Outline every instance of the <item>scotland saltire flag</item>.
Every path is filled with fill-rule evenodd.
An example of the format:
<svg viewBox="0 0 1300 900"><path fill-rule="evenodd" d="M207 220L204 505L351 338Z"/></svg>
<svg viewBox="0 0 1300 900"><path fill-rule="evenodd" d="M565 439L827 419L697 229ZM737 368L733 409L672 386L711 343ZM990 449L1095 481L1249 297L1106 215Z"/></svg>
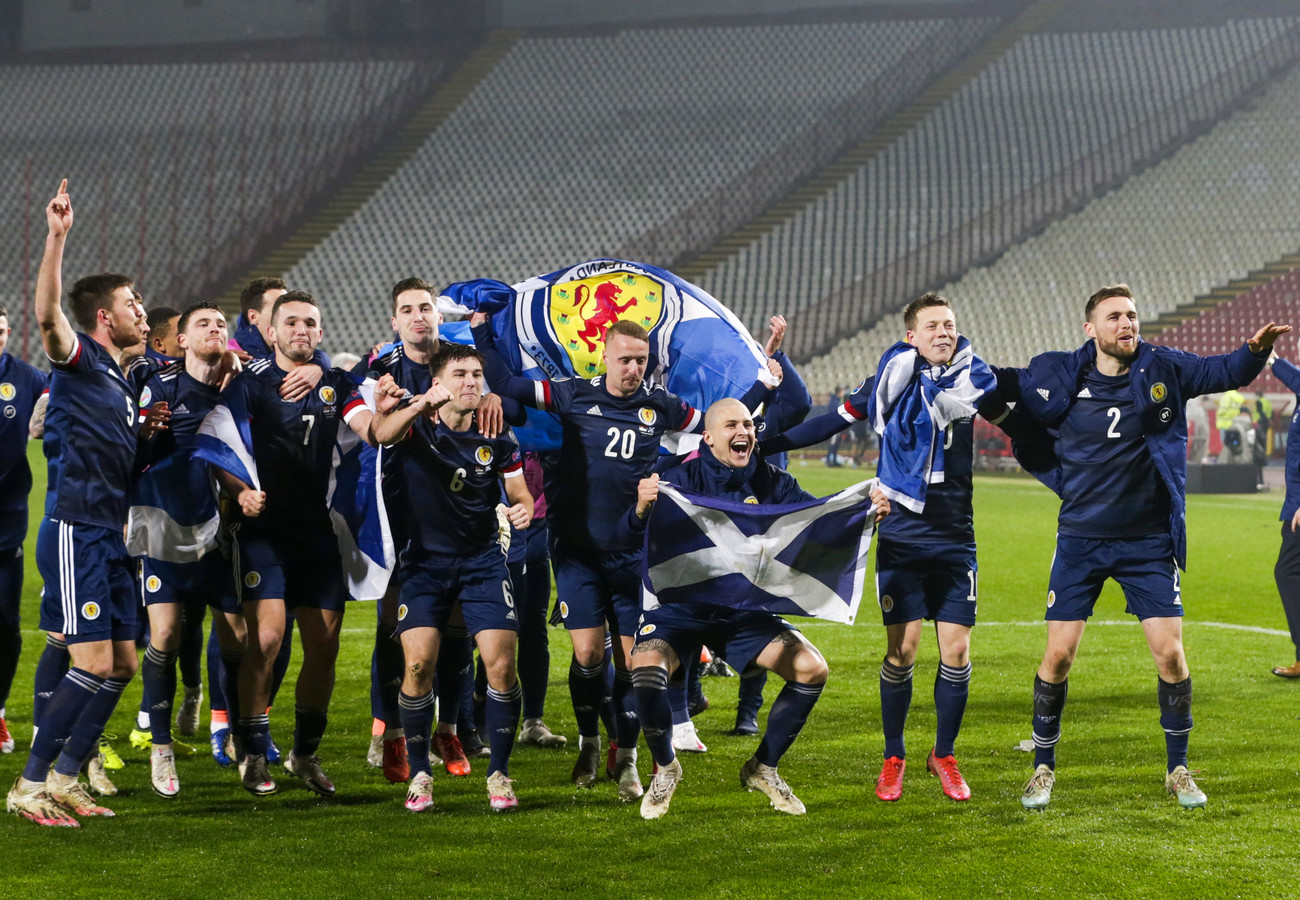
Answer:
<svg viewBox="0 0 1300 900"><path fill-rule="evenodd" d="M222 394L222 399L200 424L195 440L194 456L212 463L257 490L262 490L253 457L249 415L241 392L233 391Z"/></svg>
<svg viewBox="0 0 1300 900"><path fill-rule="evenodd" d="M184 453L176 452L148 467L137 479L133 489L126 538L128 553L133 556L146 556L163 562L182 564L198 561L219 545L220 521L216 493L206 466L195 467ZM202 498L207 502L195 503L196 498Z"/></svg>
<svg viewBox="0 0 1300 900"><path fill-rule="evenodd" d="M540 379L592 378L602 371L601 357L606 329L617 320L631 320L650 332L650 360L646 375L702 411L722 397L740 397L759 379L771 382L763 350L737 318L707 292L658 267L614 259L596 259L530 279L512 287L501 282L483 279L449 285L438 299L443 312L489 312L496 345L515 374ZM528 432L515 431L525 449L547 449L528 444Z"/></svg>
<svg viewBox="0 0 1300 900"><path fill-rule="evenodd" d="M783 615L809 616L852 625L861 600L876 511L868 494L874 481L857 484L829 497L797 504L759 505L731 502L690 492L662 481L648 522L643 567L643 609L652 609L675 602L705 603L736 609L765 611Z"/></svg>
<svg viewBox="0 0 1300 900"><path fill-rule="evenodd" d="M967 338L959 335L955 355L948 365L931 366L910 343L897 342L884 353L877 367L873 392L868 397L866 415L876 433L881 436L878 476L883 494L915 513L923 513L928 484L944 482L944 431L952 422L974 415L979 399L996 388L996 379L988 365L975 355Z"/></svg>
<svg viewBox="0 0 1300 900"><path fill-rule="evenodd" d="M379 482L380 460L378 452L359 438L344 422L340 421L327 500L332 523L338 540L350 596L357 600L379 599L385 593L395 558L393 544ZM194 455L228 472L258 490L262 490L252 452L248 416L239 391L223 394L222 400L200 425ZM374 411L373 380L356 379L367 405Z"/></svg>

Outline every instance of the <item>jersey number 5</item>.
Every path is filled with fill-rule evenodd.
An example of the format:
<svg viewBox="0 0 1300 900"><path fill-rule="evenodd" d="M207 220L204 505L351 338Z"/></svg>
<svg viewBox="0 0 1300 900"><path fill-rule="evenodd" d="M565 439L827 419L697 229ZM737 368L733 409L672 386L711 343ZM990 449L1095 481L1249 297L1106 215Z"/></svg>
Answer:
<svg viewBox="0 0 1300 900"><path fill-rule="evenodd" d="M636 436L634 430L621 430L615 427L610 427L607 433L610 439L605 451L606 457L615 458L631 459L635 450Z"/></svg>

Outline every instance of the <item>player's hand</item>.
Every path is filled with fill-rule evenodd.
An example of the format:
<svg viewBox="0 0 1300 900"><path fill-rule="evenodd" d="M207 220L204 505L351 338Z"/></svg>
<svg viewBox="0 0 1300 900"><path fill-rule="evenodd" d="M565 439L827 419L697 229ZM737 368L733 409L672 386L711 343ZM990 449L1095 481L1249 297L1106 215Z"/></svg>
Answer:
<svg viewBox="0 0 1300 900"><path fill-rule="evenodd" d="M258 517L264 511L266 496L265 492L248 488L241 490L237 498L242 512L246 516L252 518Z"/></svg>
<svg viewBox="0 0 1300 900"><path fill-rule="evenodd" d="M1300 526L1300 509L1298 509L1291 521L1291 530L1294 534Z"/></svg>
<svg viewBox="0 0 1300 900"><path fill-rule="evenodd" d="M312 363L295 368L289 372L281 384L278 395L285 401L296 402L307 396L316 386L323 376L324 372L317 364Z"/></svg>
<svg viewBox="0 0 1300 900"><path fill-rule="evenodd" d="M779 386L783 379L783 370L779 363L772 359L767 360L767 367L769 372L775 380L777 385Z"/></svg>
<svg viewBox="0 0 1300 900"><path fill-rule="evenodd" d="M526 529L531 524L532 518L532 514L530 510L522 504L516 504L507 508L505 512L507 518L512 527L519 530Z"/></svg>
<svg viewBox="0 0 1300 900"><path fill-rule="evenodd" d="M505 425L501 399L497 394L489 393L482 397L475 416L475 420L479 431L485 438L492 439L499 435Z"/></svg>
<svg viewBox="0 0 1300 900"><path fill-rule="evenodd" d="M218 371L218 389L223 390L227 387L233 378L242 371L243 357L249 356L238 351L227 349L222 356Z"/></svg>
<svg viewBox="0 0 1300 900"><path fill-rule="evenodd" d="M67 188L67 178L61 181L60 186L56 195L46 207L46 215L49 234L55 237L65 237L73 224L73 212Z"/></svg>
<svg viewBox="0 0 1300 900"><path fill-rule="evenodd" d="M251 354L241 349L231 348L228 352L233 353L238 360L242 364L252 361L253 357Z"/></svg>
<svg viewBox="0 0 1300 900"><path fill-rule="evenodd" d="M147 440L168 429L168 422L171 416L171 412L166 401L159 401L151 406L140 428L139 437Z"/></svg>
<svg viewBox="0 0 1300 900"><path fill-rule="evenodd" d="M474 311L470 316L469 321L472 329L473 328L483 324L488 321L489 317L487 314L479 311Z"/></svg>
<svg viewBox="0 0 1300 900"><path fill-rule="evenodd" d="M1281 325L1271 322L1258 330L1247 342L1249 350L1253 353L1258 353L1263 350L1272 348L1276 339L1283 334L1288 333L1292 330L1290 325Z"/></svg>
<svg viewBox="0 0 1300 900"><path fill-rule="evenodd" d="M872 488L869 495L876 509L876 523L878 523L889 515L891 511L891 505L889 500L878 486Z"/></svg>
<svg viewBox="0 0 1300 900"><path fill-rule="evenodd" d="M773 356L781 347L787 328L787 324L786 320L783 316L777 315L770 318L770 335L765 346L765 352L768 357Z"/></svg>
<svg viewBox="0 0 1300 900"><path fill-rule="evenodd" d="M636 514L639 519L646 519L653 504L657 499L659 491L659 474L653 474L648 477L640 480L638 484Z"/></svg>
<svg viewBox="0 0 1300 900"><path fill-rule="evenodd" d="M384 374L376 385L374 394L376 413L380 415L386 415L397 409L406 393L395 381L391 374Z"/></svg>
<svg viewBox="0 0 1300 900"><path fill-rule="evenodd" d="M433 413L452 399L450 392L442 384L433 384L427 392L419 397L416 402L421 412L428 413Z"/></svg>

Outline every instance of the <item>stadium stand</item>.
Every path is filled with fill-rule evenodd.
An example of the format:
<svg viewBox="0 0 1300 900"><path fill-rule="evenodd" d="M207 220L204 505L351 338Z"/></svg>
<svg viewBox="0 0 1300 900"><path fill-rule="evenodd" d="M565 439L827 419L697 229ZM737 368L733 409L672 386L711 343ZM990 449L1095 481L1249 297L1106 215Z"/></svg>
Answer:
<svg viewBox="0 0 1300 900"><path fill-rule="evenodd" d="M1140 296L1142 314L1150 321L1196 296L1300 248L1300 187L1294 177L1294 151L1300 130L1293 113L1300 98L1300 71L1292 71L1272 86L1253 107L1238 112L1152 168L1009 250L992 265L972 269L963 277L940 288L957 306L959 323L988 361L998 364L1023 364L1034 351L1073 347L1082 341L1080 312L1082 300L1104 281L1128 281ZM814 394L862 379L889 344L901 337L901 327L892 312L886 319L844 341L802 369ZM906 302L906 297L892 305L895 312Z"/></svg>
<svg viewBox="0 0 1300 900"><path fill-rule="evenodd" d="M819 164L803 151L818 147L823 163L949 65L997 23L992 19L914 19L813 24L632 29L586 37L530 37L523 39L384 187L287 275L291 282L337 302L355 320L332 333L332 341L365 346L388 332L383 299L396 275L418 272L442 283L479 276L515 281L593 256L615 254L656 262L707 242L751 216ZM755 170L765 174L760 190L744 176ZM708 211L697 205L704 195L722 199Z"/></svg>
<svg viewBox="0 0 1300 900"><path fill-rule="evenodd" d="M8 251L0 260L0 302L17 311L30 295L45 229L41 205L62 177L68 177L82 237L70 245L65 271L81 274L113 269L136 277L148 302L179 306L212 289L221 270L246 258L273 232L299 213L355 155L369 150L411 98L433 79L437 63L383 61L88 65L17 65L0 67L0 177L9 188L0 195L0 210ZM14 316L15 336L23 334L20 316ZM28 351L38 348L30 333Z"/></svg>
<svg viewBox="0 0 1300 900"><path fill-rule="evenodd" d="M1300 54L1295 20L1250 19L1212 28L1031 35L878 155L775 231L741 250L702 279L701 285L736 308L743 321L753 326L778 309L792 319L792 355L801 359L864 326L885 309L899 309L918 288L939 284L992 257L1102 189L1114 185L1190 136L1195 128L1226 113L1245 92ZM1180 77L1156 77L1165 69Z"/></svg>

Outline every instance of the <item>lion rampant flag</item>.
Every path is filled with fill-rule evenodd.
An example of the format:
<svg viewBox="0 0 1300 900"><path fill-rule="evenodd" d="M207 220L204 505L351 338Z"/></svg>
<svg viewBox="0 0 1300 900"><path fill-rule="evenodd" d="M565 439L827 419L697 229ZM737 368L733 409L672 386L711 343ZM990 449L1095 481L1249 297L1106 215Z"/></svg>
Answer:
<svg viewBox="0 0 1300 900"><path fill-rule="evenodd" d="M580 263L512 286L486 279L451 284L438 299L440 311L462 313L489 312L496 345L515 373L537 379L591 378L603 373L602 355L606 330L616 321L629 319L649 331L651 355L646 375L701 411L722 397L740 397L759 379L770 380L764 351L730 310L702 289L658 267L615 259L599 259ZM530 450L559 445L519 430L520 442Z"/></svg>

